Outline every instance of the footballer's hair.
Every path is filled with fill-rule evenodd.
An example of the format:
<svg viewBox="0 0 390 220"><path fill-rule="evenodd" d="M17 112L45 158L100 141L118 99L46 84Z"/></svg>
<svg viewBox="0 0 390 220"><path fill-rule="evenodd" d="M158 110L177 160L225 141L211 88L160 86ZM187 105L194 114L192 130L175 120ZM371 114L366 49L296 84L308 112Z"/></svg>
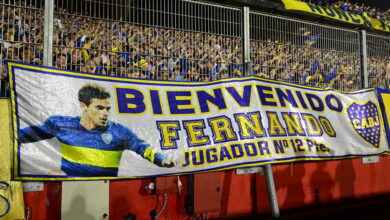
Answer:
<svg viewBox="0 0 390 220"><path fill-rule="evenodd" d="M110 95L108 91L103 87L99 85L90 83L81 87L79 91L78 92L78 98L79 102L81 102L87 105L88 107L91 102L91 99L95 98L98 99L106 99L110 97Z"/></svg>

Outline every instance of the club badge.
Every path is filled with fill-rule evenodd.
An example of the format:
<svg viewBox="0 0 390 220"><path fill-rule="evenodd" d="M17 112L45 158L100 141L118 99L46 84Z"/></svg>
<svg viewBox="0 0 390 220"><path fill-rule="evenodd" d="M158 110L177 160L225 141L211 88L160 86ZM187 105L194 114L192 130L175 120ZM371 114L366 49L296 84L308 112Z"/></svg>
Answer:
<svg viewBox="0 0 390 220"><path fill-rule="evenodd" d="M104 142L104 143L109 144L111 143L113 137L112 134L108 133L104 133L101 135Z"/></svg>
<svg viewBox="0 0 390 220"><path fill-rule="evenodd" d="M355 103L351 104L347 109L348 115L351 123L356 132L366 141L376 148L379 148L380 140L380 122L378 109L376 105L372 101L368 101L367 103L363 105Z"/></svg>

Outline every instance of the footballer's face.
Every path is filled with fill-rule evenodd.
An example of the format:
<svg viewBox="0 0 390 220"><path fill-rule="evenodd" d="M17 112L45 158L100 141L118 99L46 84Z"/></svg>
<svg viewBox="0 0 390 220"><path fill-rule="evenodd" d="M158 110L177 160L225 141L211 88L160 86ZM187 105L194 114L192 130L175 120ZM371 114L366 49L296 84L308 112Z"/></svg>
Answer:
<svg viewBox="0 0 390 220"><path fill-rule="evenodd" d="M88 106L84 106L83 111L83 117L84 117L96 127L103 127L107 125L108 121L108 117L111 106L109 100L110 99L100 99L92 98L89 105Z"/></svg>

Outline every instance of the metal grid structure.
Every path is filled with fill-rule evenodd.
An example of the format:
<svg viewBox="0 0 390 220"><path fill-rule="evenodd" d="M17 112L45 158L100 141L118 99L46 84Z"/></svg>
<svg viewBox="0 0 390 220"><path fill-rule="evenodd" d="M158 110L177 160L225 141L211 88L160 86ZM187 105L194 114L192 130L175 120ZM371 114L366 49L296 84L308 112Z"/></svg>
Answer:
<svg viewBox="0 0 390 220"><path fill-rule="evenodd" d="M340 90L349 91L361 88L359 32L336 28L319 24L315 24L290 18L262 13L251 12L250 17L250 53L251 59L254 64L254 75L262 77L323 88L330 87Z"/></svg>
<svg viewBox="0 0 390 220"><path fill-rule="evenodd" d="M241 27L242 13L240 9L205 3L185 0L168 0L164 1L152 0L135 0L131 1L117 0L89 0L77 1L55 0L53 47L54 67L92 73L128 77L167 80L206 81L242 75L242 53L241 49L242 35Z"/></svg>
<svg viewBox="0 0 390 220"><path fill-rule="evenodd" d="M1 52L0 59L1 82L0 89L0 97L8 96L8 78L4 62L6 60L10 60L33 64L42 65L43 55L43 43L44 33L43 28L44 0L17 1L5 0L0 0L0 42L1 40L0 48Z"/></svg>
<svg viewBox="0 0 390 220"><path fill-rule="evenodd" d="M370 34L367 34L367 57L368 69L368 82L370 87L383 88L390 89L390 37L387 37Z"/></svg>
<svg viewBox="0 0 390 220"><path fill-rule="evenodd" d="M361 67L360 32L332 27L300 20L211 3L189 0L45 0L0 0L1 15L1 63L7 59L40 65L45 63L59 68L98 74L165 80L208 81L244 75L243 61L252 60L254 75L262 77L323 88L330 87L346 91L362 88ZM389 53L389 38L381 36L367 34L369 87L389 87L390 70ZM7 96L7 77L2 64L1 69L1 97ZM55 5L54 13L44 10L44 1ZM44 13L54 22L44 20Z"/></svg>

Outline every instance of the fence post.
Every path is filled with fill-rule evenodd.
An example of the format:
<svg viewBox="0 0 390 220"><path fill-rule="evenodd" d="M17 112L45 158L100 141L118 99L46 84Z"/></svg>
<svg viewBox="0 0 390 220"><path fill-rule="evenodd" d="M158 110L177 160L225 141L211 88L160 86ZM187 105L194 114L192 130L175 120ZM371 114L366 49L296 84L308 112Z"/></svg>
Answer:
<svg viewBox="0 0 390 220"><path fill-rule="evenodd" d="M269 199L270 206L273 218L278 218L280 217L280 213L279 208L277 197L274 180L272 170L271 164L267 164L263 166L264 168L267 186L268 195Z"/></svg>
<svg viewBox="0 0 390 220"><path fill-rule="evenodd" d="M54 10L54 0L45 0L44 22L44 52L43 65L46 66L52 66L52 59L53 55L52 51L53 39L53 30Z"/></svg>
<svg viewBox="0 0 390 220"><path fill-rule="evenodd" d="M242 46L243 48L242 53L243 55L242 60L244 71L244 76L253 75L252 67L250 57L250 11L249 7L243 7L243 26L242 34L243 40Z"/></svg>
<svg viewBox="0 0 390 220"><path fill-rule="evenodd" d="M249 75L253 76L253 67L250 57L250 11L248 7L243 7L243 14L244 18L243 20L244 24L243 33L243 58L245 75L247 76ZM280 214L276 191L275 186L272 170L271 163L263 166L265 173L268 194L271 211L273 218L279 218Z"/></svg>
<svg viewBox="0 0 390 220"><path fill-rule="evenodd" d="M361 70L361 74L363 78L363 87L365 88L369 87L368 75L367 52L367 35L365 30L362 30L360 34L361 34L360 41L360 45L361 51L360 56Z"/></svg>

